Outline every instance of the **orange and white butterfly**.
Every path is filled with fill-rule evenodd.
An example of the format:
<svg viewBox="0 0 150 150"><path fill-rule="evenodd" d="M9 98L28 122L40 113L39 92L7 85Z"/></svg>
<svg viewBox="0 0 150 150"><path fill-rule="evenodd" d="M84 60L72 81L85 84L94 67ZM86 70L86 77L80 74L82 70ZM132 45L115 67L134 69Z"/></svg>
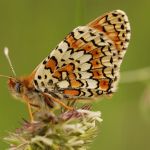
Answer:
<svg viewBox="0 0 150 150"><path fill-rule="evenodd" d="M25 77L18 78L14 78L10 77L8 83L9 88L13 95L17 97L25 100L30 105L37 106L41 108L49 107L53 107L52 102L57 102L65 107L68 107L61 101L66 100L85 100L89 99L90 100L99 96L110 95L116 91L117 86L119 79L119 72L121 63L129 43L130 37L130 25L126 13L120 10L117 10L104 14L88 24L84 26L80 26L76 28L70 33L66 36L64 40L60 42L57 46L36 68L29 76Z"/></svg>

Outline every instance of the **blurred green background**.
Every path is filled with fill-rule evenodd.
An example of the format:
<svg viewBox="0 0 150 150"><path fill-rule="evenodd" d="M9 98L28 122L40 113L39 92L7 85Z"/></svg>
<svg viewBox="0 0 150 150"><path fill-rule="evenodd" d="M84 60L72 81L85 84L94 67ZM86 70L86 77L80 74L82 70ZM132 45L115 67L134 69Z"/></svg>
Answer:
<svg viewBox="0 0 150 150"><path fill-rule="evenodd" d="M0 0L0 74L12 75L12 74L7 61L3 54L3 50L4 46L9 47L12 61L18 76L30 74L35 67L40 63L43 58L47 56L52 49L74 28L80 25L84 25L93 19L106 12L116 9L124 10L128 15L131 24L132 32L131 42L121 68L121 72L143 68L150 66L150 6L150 1L146 0L139 0L135 1L127 0L42 0ZM91 150L140 150L149 150L150 148L150 84L149 80L145 80L142 74L141 78L144 79L141 83L141 81L125 83L120 82L118 91L111 100L105 100L94 103L93 108L102 112L103 121L99 129L100 130L97 137L91 146ZM15 100L8 92L6 79L0 77L0 149L2 150L7 148L7 144L3 142L2 138L8 134L6 133L20 126L21 118L28 118L27 109L25 105ZM126 74L123 78L124 79L139 75L140 71L135 73L135 75Z"/></svg>

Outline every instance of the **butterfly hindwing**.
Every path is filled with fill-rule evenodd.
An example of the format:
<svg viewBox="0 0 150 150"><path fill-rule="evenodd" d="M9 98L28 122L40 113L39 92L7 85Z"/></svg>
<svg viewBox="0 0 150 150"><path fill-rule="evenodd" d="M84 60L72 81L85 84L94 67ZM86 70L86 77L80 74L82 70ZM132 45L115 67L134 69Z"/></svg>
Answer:
<svg viewBox="0 0 150 150"><path fill-rule="evenodd" d="M90 98L101 95L108 95L116 91L117 85L119 79L119 75L120 65L127 48L130 37L130 27L127 16L123 11L118 10L108 13L103 16L98 18L90 23L86 26L81 26L76 28L69 34L66 37L51 53L48 57L46 57L37 70L35 76L34 81L34 85L37 90L48 93L53 93L62 99L66 98L73 99L85 99Z"/></svg>

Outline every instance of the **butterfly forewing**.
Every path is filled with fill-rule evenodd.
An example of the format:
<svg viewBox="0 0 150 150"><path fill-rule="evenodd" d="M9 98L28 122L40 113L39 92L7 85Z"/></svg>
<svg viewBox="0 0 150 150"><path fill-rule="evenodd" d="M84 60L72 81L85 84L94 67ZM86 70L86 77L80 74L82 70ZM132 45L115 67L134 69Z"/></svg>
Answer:
<svg viewBox="0 0 150 150"><path fill-rule="evenodd" d="M108 95L116 91L117 84L119 79L119 75L120 65L129 43L130 37L130 27L128 19L126 15L123 11L117 10L106 14L98 18L85 26L80 26L76 28L69 34L66 37L51 53L48 57L45 58L43 62L39 66L36 72L34 80L34 85L37 90L41 91L46 93L53 94L62 99L66 98L71 99L85 99L95 97L101 95Z"/></svg>

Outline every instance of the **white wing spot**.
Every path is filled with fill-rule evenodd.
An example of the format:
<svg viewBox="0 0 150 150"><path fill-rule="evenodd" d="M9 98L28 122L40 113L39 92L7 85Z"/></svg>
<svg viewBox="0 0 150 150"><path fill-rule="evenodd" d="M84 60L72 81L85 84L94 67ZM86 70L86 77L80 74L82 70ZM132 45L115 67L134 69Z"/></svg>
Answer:
<svg viewBox="0 0 150 150"><path fill-rule="evenodd" d="M65 80L63 81L61 81L57 83L58 87L61 88L67 88L69 86L69 82Z"/></svg>

